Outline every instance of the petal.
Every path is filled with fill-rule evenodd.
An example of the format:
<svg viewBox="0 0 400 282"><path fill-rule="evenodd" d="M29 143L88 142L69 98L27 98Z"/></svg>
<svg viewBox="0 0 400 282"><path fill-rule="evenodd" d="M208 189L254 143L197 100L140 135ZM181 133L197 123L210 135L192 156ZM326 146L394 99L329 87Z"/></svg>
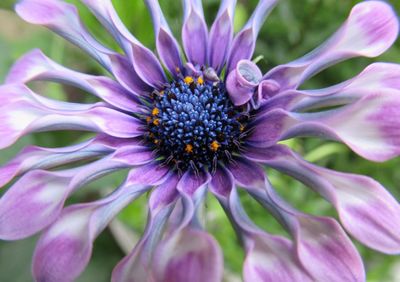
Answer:
<svg viewBox="0 0 400 282"><path fill-rule="evenodd" d="M236 3L236 0L223 0L221 2L219 10L215 20L210 29L209 44L208 48L209 52L208 57L209 64L215 71L219 72L223 69L228 53L228 48L229 48L233 38L233 22Z"/></svg>
<svg viewBox="0 0 400 282"><path fill-rule="evenodd" d="M363 98L355 103L343 108L341 111L326 118L323 121L336 136L350 147L354 151L365 158L375 161L384 161L400 155L400 118L398 110L400 106L399 99L400 92L389 90L376 93Z"/></svg>
<svg viewBox="0 0 400 282"><path fill-rule="evenodd" d="M237 63L242 59L249 60L252 58L258 34L261 27L266 18L273 8L277 4L278 0L260 0L255 10L252 15L248 21L239 33L235 36L231 45L228 57L227 68L227 73L229 73L236 68Z"/></svg>
<svg viewBox="0 0 400 282"><path fill-rule="evenodd" d="M400 65L389 63L373 63L365 68L361 73L351 79L335 85L321 89L303 90L290 90L279 93L279 87L276 82L276 88L271 90L271 85L274 81L265 80L260 83L265 83L269 87L260 86L258 91L263 100L263 104L260 111L265 112L274 108L279 107L289 110L298 111L306 111L311 109L315 109L332 106L338 106L350 103L359 98L371 94L378 89L388 88L395 90L400 82L400 77L398 74L400 70Z"/></svg>
<svg viewBox="0 0 400 282"><path fill-rule="evenodd" d="M154 89L151 87L142 80L128 59L120 55L110 55L111 64L111 68L114 75L117 81L125 88L132 92L142 96L148 96Z"/></svg>
<svg viewBox="0 0 400 282"><path fill-rule="evenodd" d="M155 213L159 210L167 206L176 201L179 195L177 188L177 185L179 181L179 177L175 174L171 174L162 184L155 188L151 195L149 202L149 207L152 212Z"/></svg>
<svg viewBox="0 0 400 282"><path fill-rule="evenodd" d="M129 41L125 38L120 30L126 30L126 28L121 21L113 21L113 19L118 17L114 9L110 0L104 0L100 1L94 0L81 0L84 4L96 17L100 22L108 31L119 44L126 54L131 54L131 45Z"/></svg>
<svg viewBox="0 0 400 282"><path fill-rule="evenodd" d="M234 186L234 180L233 176L229 170L223 167L219 166L216 171L212 176L212 178L209 184L210 190L213 193L218 196L226 198L230 193Z"/></svg>
<svg viewBox="0 0 400 282"><path fill-rule="evenodd" d="M94 76L81 73L68 69L58 64L47 57L39 50L36 49L22 56L14 65L7 76L6 83L25 83L38 80L45 80L59 82L77 87L86 91L102 99L111 105L123 110L133 112L139 112L139 103L134 95L122 87L116 82L110 78L99 76Z"/></svg>
<svg viewBox="0 0 400 282"><path fill-rule="evenodd" d="M249 190L252 195L273 214L290 233L295 243L297 256L302 264L314 279L316 281L365 281L365 273L362 260L354 245L340 226L334 219L326 217L318 217L305 214L298 212L276 194L270 185L266 183L265 188L266 194L259 191Z"/></svg>
<svg viewBox="0 0 400 282"><path fill-rule="evenodd" d="M92 250L93 242L96 238L116 215L123 208L136 198L146 191L148 187L140 185L136 186L127 186L123 185L107 197L99 201L83 204L73 205L64 210L60 217L44 233L39 240L34 253L32 270L34 278L38 281L72 281L79 276L89 262Z"/></svg>
<svg viewBox="0 0 400 282"><path fill-rule="evenodd" d="M169 168L161 165L156 162L150 162L139 167L130 172L127 178L127 183L130 185L136 184L140 184L159 185L163 183L166 176L168 176Z"/></svg>
<svg viewBox="0 0 400 282"><path fill-rule="evenodd" d="M8 190L0 200L0 238L10 240L14 240L28 237L43 229L55 220L60 213L66 200L70 194L92 181L112 172L118 170L136 165L140 165L152 161L153 157L151 153L146 153L141 146L126 146L118 149L114 154L87 165L70 170L53 172L39 170L35 170L27 173ZM134 185L131 181L126 183L131 186ZM32 213L36 216L32 220Z"/></svg>
<svg viewBox="0 0 400 282"><path fill-rule="evenodd" d="M76 7L70 4L56 0L21 0L16 4L15 8L18 15L26 21L30 23L45 26L84 50L108 70L110 70L110 63L108 55L114 53L114 52L104 47L90 35L80 20L78 14Z"/></svg>
<svg viewBox="0 0 400 282"><path fill-rule="evenodd" d="M185 51L188 61L194 65L198 65L202 66L207 64L208 35L207 26L205 22L201 0L183 0L184 10L184 17L182 31L182 39L183 47Z"/></svg>
<svg viewBox="0 0 400 282"><path fill-rule="evenodd" d="M400 105L398 99L400 92L388 89L381 89L375 91L370 95L364 97L344 107L330 111L311 113L294 113L285 111L281 109L272 110L267 112L254 122L252 130L248 140L252 145L259 147L266 147L274 144L279 140L290 138L296 136L315 136L337 140L341 141L350 147L356 153L367 159L375 161L385 161L399 155L400 151L399 135L400 131L398 111ZM361 128L365 130L358 130Z"/></svg>
<svg viewBox="0 0 400 282"><path fill-rule="evenodd" d="M124 51L126 52L138 76L149 85L155 87L161 87L166 81L166 77L161 65L155 55L135 38L129 31L118 16L110 0L102 1L84 0L89 7L116 39L119 42L123 44Z"/></svg>
<svg viewBox="0 0 400 282"><path fill-rule="evenodd" d="M171 213L174 206L174 203L168 205L149 213L149 216L146 228L145 233L130 254L120 261L114 269L112 273L112 282L123 282L128 281L133 282L154 281L153 272L151 265L151 261L156 247L162 236L164 227Z"/></svg>
<svg viewBox="0 0 400 282"><path fill-rule="evenodd" d="M400 252L400 205L379 183L369 177L358 175L338 172L319 167L305 161L299 156L284 146L276 146L268 149L255 149L246 153L247 157L266 164L287 174L289 174L308 185L324 197L334 205L338 212L340 220L347 231L358 240L369 247L385 253L393 254Z"/></svg>
<svg viewBox="0 0 400 282"><path fill-rule="evenodd" d="M265 111L274 107L283 107L288 110L301 111L313 110L325 107L345 105L382 89L399 89L400 85L400 65L391 63L373 63L365 68L362 72L353 78L338 84L326 88L309 90L305 90L287 91L268 100L266 100L261 110Z"/></svg>
<svg viewBox="0 0 400 282"><path fill-rule="evenodd" d="M34 93L26 87L21 85L3 85L0 89L0 93L7 93L7 95L0 95L1 108L7 108L7 111L0 111L0 118L1 123L0 130L0 135L5 137L0 140L0 148L4 148L11 145L19 138L24 135L32 132L69 129L76 130L85 130L97 132L103 132L115 137L125 138L129 138L141 135L140 124L137 119L117 111L104 107L96 105L88 105L55 101L38 95Z"/></svg>
<svg viewBox="0 0 400 282"><path fill-rule="evenodd" d="M248 160L244 158L237 158L227 166L227 168L234 178L236 183L240 185L240 186L257 188L255 187L264 187L265 178L263 169L256 163Z"/></svg>
<svg viewBox="0 0 400 282"><path fill-rule="evenodd" d="M179 45L177 41L174 37L162 12L159 4L157 0L145 0L152 17L155 35L156 45L157 50L160 58L163 63L167 68L171 74L175 76L182 71L183 66L180 52Z"/></svg>
<svg viewBox="0 0 400 282"><path fill-rule="evenodd" d="M52 223L63 206L59 204L64 202L66 194L69 192L69 183L74 174L78 170L73 170L61 172L51 172L39 170L35 170L26 174L9 189L0 199L0 238L3 240L16 240L28 237ZM56 209L58 213L53 213Z"/></svg>
<svg viewBox="0 0 400 282"><path fill-rule="evenodd" d="M188 281L199 282L204 281L217 282L222 280L223 268L223 258L222 251L213 237L203 231L190 228L186 228L178 232L176 232L161 242L155 253L154 267L155 277L155 281L171 281L181 282Z"/></svg>
<svg viewBox="0 0 400 282"><path fill-rule="evenodd" d="M114 148L109 144L107 144L107 140L100 138L93 138L85 142L67 147L55 148L50 148L33 146L29 146L23 149L16 157L0 168L0 188L5 185L15 177L24 174L24 173L33 169L47 169L90 158L101 156L112 152Z"/></svg>
<svg viewBox="0 0 400 282"><path fill-rule="evenodd" d="M316 281L365 281L365 273L362 260L352 243L340 226L335 220L327 218L305 217L298 217L300 224L297 245L297 252L300 260L304 262L309 273L314 277Z"/></svg>
<svg viewBox="0 0 400 282"><path fill-rule="evenodd" d="M235 69L228 75L226 83L226 87L230 98L233 103L237 106L243 105L249 102L255 92L258 85L262 77L262 74L257 65L250 61L246 60L240 60L237 64Z"/></svg>
<svg viewBox="0 0 400 282"><path fill-rule="evenodd" d="M272 79L278 82L281 86L281 90L293 88L297 88L301 84L310 77L333 64L351 58L359 56L375 57L386 51L393 43L397 37L399 29L398 19L390 5L382 1L365 1L354 6L347 20L334 35L318 48L303 57L285 65L276 67L266 74L265 79Z"/></svg>
<svg viewBox="0 0 400 282"><path fill-rule="evenodd" d="M177 189L181 192L188 195L193 195L196 191L196 190L200 189L206 185L208 184L208 183L211 179L211 177L209 173L202 170L197 172L191 171L193 170L187 170L189 171L185 172L178 184Z"/></svg>
<svg viewBox="0 0 400 282"><path fill-rule="evenodd" d="M260 232L247 237L246 240L246 256L243 268L243 277L245 282L257 282L272 281L287 282L308 281L312 281L312 279L307 272L297 260L297 259L293 253L293 244L288 240L282 237L274 236Z"/></svg>
<svg viewBox="0 0 400 282"><path fill-rule="evenodd" d="M228 213L228 217L234 222L240 236L243 240L246 251L246 256L243 267L243 276L245 282L256 281L283 281L281 282L291 281L295 282L300 281L314 281L297 256L295 246L292 241L280 236L271 235L263 231L254 224L249 218L246 212L243 208L238 194L237 189L232 189L229 199L229 205L224 204L224 210Z"/></svg>

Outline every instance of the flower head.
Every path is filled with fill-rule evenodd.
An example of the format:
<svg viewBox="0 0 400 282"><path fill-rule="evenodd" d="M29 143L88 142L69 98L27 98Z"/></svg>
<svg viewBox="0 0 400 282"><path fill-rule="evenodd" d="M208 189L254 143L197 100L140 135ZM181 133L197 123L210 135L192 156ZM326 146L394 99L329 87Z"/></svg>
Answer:
<svg viewBox="0 0 400 282"><path fill-rule="evenodd" d="M400 65L387 63L373 63L353 79L324 89L300 90L299 86L313 75L338 62L357 56L375 57L387 50L396 39L399 29L397 18L390 5L380 1L369 1L356 4L343 26L319 48L299 59L272 69L264 75L252 60L258 33L266 17L278 0L260 0L249 20L235 36L232 29L236 0L222 0L215 20L209 31L205 22L201 0L183 0L184 19L182 29L183 54L164 17L157 0L145 0L153 19L157 56L137 40L122 23L109 0L82 0L121 47L122 54L103 46L87 30L79 18L75 7L60 0L20 0L15 7L18 15L28 22L45 26L81 48L102 65L110 76L84 74L59 65L38 50L31 51L16 62L0 89L0 148L7 148L22 136L34 132L60 130L77 130L94 132L94 137L81 143L61 148L29 146L0 169L0 187L16 179L0 200L0 240L17 240L42 232L33 257L33 276L38 281L71 281L78 277L90 259L93 241L122 209L141 195L150 192L147 228L136 247L114 268L112 281L221 281L223 269L222 253L217 243L201 223L199 211L208 191L217 198L242 241L246 252L243 275L245 281L364 281L365 277L362 260L343 228L367 247L389 254L398 254L400 250L400 205L380 184L368 177L329 170L308 162L280 141L299 136L315 136L343 142L359 155L372 161L384 161L400 155ZM298 211L276 193L262 167L269 167L294 177L309 186L332 204L337 210L341 225L334 218L314 216ZM108 173L127 168L131 170L123 183L110 194L98 201L64 206L70 195L86 184ZM34 93L25 84L38 80L56 81L78 87L100 99L96 104L84 104L56 101ZM238 189L244 190L270 212L290 234L290 238L268 233L253 223L241 206ZM67 164L73 168L62 169Z"/></svg>

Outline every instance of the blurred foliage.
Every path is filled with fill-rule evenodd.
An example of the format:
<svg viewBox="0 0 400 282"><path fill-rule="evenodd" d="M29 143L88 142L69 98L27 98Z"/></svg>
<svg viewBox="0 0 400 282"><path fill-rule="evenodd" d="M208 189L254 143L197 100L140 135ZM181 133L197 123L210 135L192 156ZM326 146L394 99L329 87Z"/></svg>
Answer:
<svg viewBox="0 0 400 282"><path fill-rule="evenodd" d="M263 71L296 58L318 46L344 21L353 5L359 1L318 0L282 0L261 30L255 54L261 58L258 63ZM19 20L15 14L10 11L0 10L0 81L4 78L13 61L32 48L40 48L53 59L72 68L89 73L99 74L104 72L96 63L75 47L44 29L29 25ZM400 164L400 158L381 164L374 163L361 159L341 144L313 139L301 139L285 142L305 156L308 160L332 169L368 175L383 183L400 200L400 173L396 171ZM233 230L217 202L210 196L207 205L206 225L220 243L224 251L226 266L233 273L240 273L244 254L239 246ZM268 170L269 177L280 194L298 209L312 214L337 216L329 204L297 181L273 171ZM11 243L0 242L0 281L30 281L29 264L34 245L33 238L19 242ZM304 87L315 88L327 86L352 77L373 61L388 61L400 63L400 46L398 41L388 52L376 59L354 59L337 65L319 74L308 82ZM108 281L113 266L123 255L107 231L96 240L92 262L79 281ZM154 39L150 17L143 2L138 0L113 0L116 8L124 22L135 35L147 46L154 50ZM36 134L22 138L15 146L2 152L0 156L0 165L26 145L32 143L51 147L62 146L86 138L86 134L66 132ZM395 264L399 267L399 258L379 254L357 244L365 262L369 281L394 281L392 274ZM53 98L82 102L90 102L94 100L80 90L51 83L35 83L31 85L36 91ZM243 194L242 198L246 209L255 222L272 233L285 235L276 221L251 198ZM146 221L146 195L138 201L126 208L119 218L138 232L142 232ZM75 195L69 202L87 201L99 197L99 191L116 186L123 178L123 172L95 182ZM67 0L78 6L83 21L100 41L112 48L119 49L111 38L101 27L98 22L78 0ZM182 20L182 12L178 1L160 0L163 9L173 31L178 35ZM257 0L239 0L236 11L235 29L239 30L257 4ZM218 9L219 0L203 0L207 19L210 25ZM15 0L1 0L0 9L11 9ZM395 10L400 12L400 1L392 0Z"/></svg>

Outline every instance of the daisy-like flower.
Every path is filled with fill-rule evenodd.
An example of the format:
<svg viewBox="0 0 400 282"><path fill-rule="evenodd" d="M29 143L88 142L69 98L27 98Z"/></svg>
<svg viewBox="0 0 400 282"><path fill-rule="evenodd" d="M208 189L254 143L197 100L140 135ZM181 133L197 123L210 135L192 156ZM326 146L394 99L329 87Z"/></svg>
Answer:
<svg viewBox="0 0 400 282"><path fill-rule="evenodd" d="M110 73L109 77L81 73L59 65L38 50L31 51L16 62L0 89L0 148L7 148L25 134L56 130L80 130L94 132L94 137L84 142L63 148L27 147L0 169L0 187L16 180L0 199L0 240L18 240L42 232L34 253L32 271L35 281L73 281L84 270L91 256L93 241L122 209L141 195L149 192L147 228L135 248L114 269L111 281L222 281L223 254L217 243L205 230L199 212L209 191L218 199L247 251L242 273L245 281L365 281L365 273L361 258L346 232L368 247L387 254L398 254L400 250L400 205L378 182L366 176L337 172L307 162L280 141L299 136L315 136L344 143L360 156L373 161L384 161L400 155L400 65L388 63L373 63L351 80L323 89L299 90L301 84L320 71L338 62L358 56L373 57L380 55L394 43L399 31L397 17L388 3L377 1L361 2L354 7L345 23L321 46L304 57L262 73L252 59L259 29L278 0L260 0L252 15L240 32L233 34L233 19L236 0L222 0L215 20L209 31L205 22L201 0L183 0L184 18L182 29L183 54L162 13L157 0L146 0L154 25L157 56L130 33L118 17L110 0L82 0L123 50L123 55L103 46L84 27L74 6L59 0L21 0L16 5L17 14L29 23L45 26L84 50ZM264 171L265 166L292 176L316 191L336 208L341 225L333 218L310 215L296 210L276 193ZM64 206L69 196L86 184L111 172L127 168L131 170L123 183L110 194L97 201ZM34 93L25 84L38 80L54 81L78 87L101 99L93 105L56 101ZM242 189L264 206L288 232L289 238L267 233L252 222L242 207L238 189Z"/></svg>

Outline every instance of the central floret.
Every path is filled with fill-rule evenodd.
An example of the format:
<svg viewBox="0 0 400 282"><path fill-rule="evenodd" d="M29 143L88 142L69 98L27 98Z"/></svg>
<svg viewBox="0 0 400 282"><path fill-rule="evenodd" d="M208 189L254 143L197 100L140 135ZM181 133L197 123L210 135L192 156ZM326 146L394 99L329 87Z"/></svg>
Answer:
<svg viewBox="0 0 400 282"><path fill-rule="evenodd" d="M245 126L246 116L232 104L222 82L212 82L206 81L201 77L194 77L188 76L177 80L168 85L161 91L153 91L152 96L152 108L147 118L148 132L148 139L158 152L159 156L164 159L166 163L171 164L178 169L183 171L189 168L198 169L204 167L215 169L218 161L226 161L230 159L233 153L238 151Z"/></svg>

